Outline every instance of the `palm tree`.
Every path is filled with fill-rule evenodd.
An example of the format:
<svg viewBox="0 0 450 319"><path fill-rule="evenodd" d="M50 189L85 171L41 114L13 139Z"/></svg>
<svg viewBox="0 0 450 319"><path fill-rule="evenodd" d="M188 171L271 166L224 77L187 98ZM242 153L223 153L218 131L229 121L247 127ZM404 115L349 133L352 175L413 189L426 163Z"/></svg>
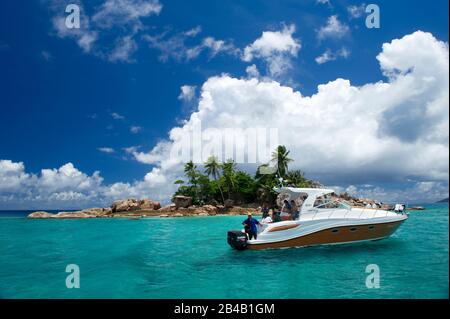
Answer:
<svg viewBox="0 0 450 319"><path fill-rule="evenodd" d="M288 151L284 145L279 145L276 149L272 154L272 158L271 161L276 165L279 176L283 178L285 177L287 172L288 172L288 163L292 162L293 160L292 159L288 157L290 151Z"/></svg>
<svg viewBox="0 0 450 319"><path fill-rule="evenodd" d="M300 170L293 170L295 171L290 171L286 174L286 178L288 183L288 185L295 187L306 187L307 185L307 180L304 176L304 173Z"/></svg>
<svg viewBox="0 0 450 319"><path fill-rule="evenodd" d="M210 156L207 160L205 164L205 172L208 176L212 176L216 182L219 177L220 179L220 169L222 166L218 161L216 156ZM221 194L222 200L223 204L224 202L224 198L222 190L219 183L218 187Z"/></svg>
<svg viewBox="0 0 450 319"><path fill-rule="evenodd" d="M232 175L235 171L237 166L233 159L230 159L223 163L222 168L224 176L226 174Z"/></svg>
<svg viewBox="0 0 450 319"><path fill-rule="evenodd" d="M236 163L231 158L224 163L222 165L223 176L226 188L227 188L228 192L228 198L230 198L231 193L235 190L236 184L235 173L236 167Z"/></svg>
<svg viewBox="0 0 450 319"><path fill-rule="evenodd" d="M209 176L211 176L216 180L220 175L219 171L221 167L221 164L218 162L217 157L213 156L210 156L207 160L204 166L205 166L205 173Z"/></svg>
<svg viewBox="0 0 450 319"><path fill-rule="evenodd" d="M189 180L192 185L196 185L197 183L197 166L192 161L187 162L184 167L184 171Z"/></svg>

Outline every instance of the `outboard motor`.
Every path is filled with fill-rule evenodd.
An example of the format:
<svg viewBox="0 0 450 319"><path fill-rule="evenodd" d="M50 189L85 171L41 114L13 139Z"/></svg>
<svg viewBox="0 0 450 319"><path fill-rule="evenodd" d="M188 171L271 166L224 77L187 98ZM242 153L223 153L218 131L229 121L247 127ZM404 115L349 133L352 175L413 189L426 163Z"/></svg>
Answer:
<svg viewBox="0 0 450 319"><path fill-rule="evenodd" d="M247 247L247 237L246 233L243 232L238 230L234 230L232 231L228 231L227 241L229 245L235 249L240 250L245 250Z"/></svg>

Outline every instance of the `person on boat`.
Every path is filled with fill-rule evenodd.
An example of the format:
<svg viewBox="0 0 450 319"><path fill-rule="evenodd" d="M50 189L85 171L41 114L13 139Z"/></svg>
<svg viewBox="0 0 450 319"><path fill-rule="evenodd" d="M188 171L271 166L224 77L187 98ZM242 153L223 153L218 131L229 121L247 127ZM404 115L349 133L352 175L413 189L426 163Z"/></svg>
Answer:
<svg viewBox="0 0 450 319"><path fill-rule="evenodd" d="M264 203L261 209L262 217L262 219L264 219L268 217L269 217L269 208L267 203Z"/></svg>
<svg viewBox="0 0 450 319"><path fill-rule="evenodd" d="M261 220L261 223L265 224L272 223L273 221L271 217L269 216L267 216L267 217Z"/></svg>
<svg viewBox="0 0 450 319"><path fill-rule="evenodd" d="M252 214L250 213L249 212L248 217L242 224L245 226L245 230L247 234L249 240L253 239L251 238L257 239L257 225L261 225L261 224L257 219L253 218Z"/></svg>
<svg viewBox="0 0 450 319"><path fill-rule="evenodd" d="M299 216L299 209L294 200L291 200L291 215L293 220L296 220Z"/></svg>
<svg viewBox="0 0 450 319"><path fill-rule="evenodd" d="M282 220L287 220L291 218L292 208L292 207L288 200L284 200L284 203L281 211L281 215L280 216Z"/></svg>
<svg viewBox="0 0 450 319"><path fill-rule="evenodd" d="M277 222L281 221L281 217L280 216L281 212L275 207L273 207L272 218L273 222Z"/></svg>
<svg viewBox="0 0 450 319"><path fill-rule="evenodd" d="M282 208L282 212L289 213L291 212L291 207L292 209L291 205L288 200L284 200L284 204Z"/></svg>
<svg viewBox="0 0 450 319"><path fill-rule="evenodd" d="M314 203L314 207L316 207L322 205L322 198L318 197L317 197Z"/></svg>

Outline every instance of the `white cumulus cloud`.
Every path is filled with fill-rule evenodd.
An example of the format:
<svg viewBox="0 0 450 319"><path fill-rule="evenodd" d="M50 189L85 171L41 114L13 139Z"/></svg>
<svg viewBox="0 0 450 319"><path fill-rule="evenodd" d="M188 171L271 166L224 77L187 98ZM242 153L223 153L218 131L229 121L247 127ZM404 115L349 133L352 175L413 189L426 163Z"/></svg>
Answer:
<svg viewBox="0 0 450 319"><path fill-rule="evenodd" d="M296 57L301 47L301 44L299 40L293 37L295 30L295 25L293 24L284 27L281 31L264 31L261 36L252 43L245 47L242 57L242 61L250 62L256 58L264 60L267 63L269 74L273 76L279 76L291 67L291 58Z"/></svg>
<svg viewBox="0 0 450 319"><path fill-rule="evenodd" d="M57 36L61 38L69 38L74 39L80 48L86 53L90 53L95 43L98 39L98 32L92 29L91 22L89 17L86 13L80 1L76 4L80 7L80 28L73 28L69 29L66 25L66 17L63 13L65 12L65 7L59 2L53 0L53 7L57 13L52 19L52 23Z"/></svg>
<svg viewBox="0 0 450 319"><path fill-rule="evenodd" d="M66 18L65 11L67 3L59 0L47 0L47 2L54 13L52 20L53 28L56 32L56 35L61 38L70 38L74 40L83 51L84 53L88 53L112 62L133 62L132 55L139 48L134 38L144 27L143 19L160 13L163 6L158 0L106 0L101 5L95 6L92 14L90 15L85 11L81 0L72 1L80 8L80 28L75 28L69 29L65 23ZM110 38L113 33L113 42ZM112 43L115 45L108 45Z"/></svg>
<svg viewBox="0 0 450 319"><path fill-rule="evenodd" d="M167 31L157 35L144 35L143 39L148 43L149 47L160 51L159 59L163 62L167 62L170 59L180 62L184 62L192 60L198 57L203 52L208 52L210 58L214 57L219 54L226 54L235 56L239 54L240 50L230 41L220 40L210 36L206 37L200 42L196 44L191 44L187 42L192 42L192 38L196 37L200 33L201 29L199 26L184 32L171 33Z"/></svg>
<svg viewBox="0 0 450 319"><path fill-rule="evenodd" d="M0 161L0 199L2 206L24 205L38 207L86 206L93 203L109 204L111 200L130 196L151 198L168 201L175 188L172 182L183 176L183 164L180 159L171 155L174 148L182 147L186 136L190 136L196 123L201 122L203 132L210 130L222 131L228 128L244 128L251 127L278 128L278 141L291 150L290 156L295 159L292 168L300 168L306 172L308 177L318 179L327 185L354 185L349 190L385 201L394 200L392 193L380 186L368 187L359 186L365 184L378 185L382 183L411 183L410 189L424 198L435 199L448 192L449 163L449 67L448 44L438 40L430 33L418 31L384 44L377 58L386 80L355 86L349 80L340 78L318 86L318 93L308 96L274 80L252 78L237 78L230 75L222 75L209 78L202 86L197 109L182 125L172 128L167 139L160 142L149 152L142 152L135 148L128 148L129 153L138 161L152 165L150 171L142 180L131 183L117 183L105 185L98 171L90 175L81 172L69 163L57 169L44 169L40 174L26 173L23 163L6 160ZM398 196L408 200L408 194L398 189Z"/></svg>
<svg viewBox="0 0 450 319"><path fill-rule="evenodd" d="M99 10L93 15L92 20L99 28L110 28L113 26L131 25L135 28L140 27L142 23L140 19L152 15L158 15L162 9L161 3L157 0L107 0L101 5Z"/></svg>
<svg viewBox="0 0 450 319"><path fill-rule="evenodd" d="M342 38L350 32L350 28L345 24L339 21L338 16L336 15L332 15L327 19L327 23L318 30L317 31L317 37L320 41L327 38L338 39Z"/></svg>
<svg viewBox="0 0 450 319"><path fill-rule="evenodd" d="M249 77L259 78L260 76L260 74L255 64L253 64L247 67L246 68L246 72Z"/></svg>
<svg viewBox="0 0 450 319"><path fill-rule="evenodd" d="M179 97L178 95L178 99L187 102L191 101L195 98L196 90L196 86L184 85L180 88L181 91Z"/></svg>
<svg viewBox="0 0 450 319"><path fill-rule="evenodd" d="M365 12L366 5L364 2L363 4L357 5L351 5L347 7L347 11L350 17L353 18L360 18Z"/></svg>
<svg viewBox="0 0 450 319"><path fill-rule="evenodd" d="M347 48L343 47L342 48L337 51L338 52L333 52L332 50L328 49L323 53L319 56L315 58L316 63L319 64L323 64L329 62L329 61L333 61L341 57L342 58L348 58L350 54L350 52Z"/></svg>
<svg viewBox="0 0 450 319"><path fill-rule="evenodd" d="M138 47L136 42L133 38L133 37L129 35L118 39L116 42L116 45L114 49L110 52L108 57L111 62L133 62L133 59L131 57L137 49Z"/></svg>
<svg viewBox="0 0 450 319"><path fill-rule="evenodd" d="M448 181L448 46L428 33L419 31L383 45L383 51L377 56L382 72L388 76L387 80L355 87L347 79L338 79L318 86L318 92L311 96L304 96L298 91L274 81L260 80L256 78L245 79L224 75L209 78L202 87L198 108L182 126L173 128L170 132L168 140L159 144L149 153L141 152L134 155L138 161L159 165L163 173L172 172L180 166L179 162L169 156L171 147L181 147L183 137L189 134L196 121L201 121L202 130L213 129L221 130L231 127L276 127L279 131L279 141L290 149L295 162L294 167L301 168L311 176L322 180L326 183L359 183L395 181L406 181L411 178L420 181Z"/></svg>
<svg viewBox="0 0 450 319"><path fill-rule="evenodd" d="M236 48L235 47L231 42L227 42L223 40L218 40L213 37L207 37L203 39L202 46L210 50L210 56L213 57L220 53L224 52L233 55L235 55L239 54L240 50Z"/></svg>
<svg viewBox="0 0 450 319"><path fill-rule="evenodd" d="M145 176L144 180L131 183L121 183L105 184L98 170L91 175L82 172L71 163L65 164L58 168L48 169L42 169L39 174L25 172L25 165L21 162L14 162L10 160L0 160L0 208L5 209L75 209L98 206L108 206L116 199L133 197L138 198L151 198L162 201L168 201L167 194L173 192L174 185L166 175L160 175L160 168L155 168Z"/></svg>
<svg viewBox="0 0 450 319"><path fill-rule="evenodd" d="M445 182L427 181L425 182L420 182L414 183L408 187L404 188L387 188L380 186L375 186L371 185L367 186L362 185L358 187L351 185L344 190L351 195L363 198L367 198L392 203L416 203L435 202L449 197L448 186Z"/></svg>

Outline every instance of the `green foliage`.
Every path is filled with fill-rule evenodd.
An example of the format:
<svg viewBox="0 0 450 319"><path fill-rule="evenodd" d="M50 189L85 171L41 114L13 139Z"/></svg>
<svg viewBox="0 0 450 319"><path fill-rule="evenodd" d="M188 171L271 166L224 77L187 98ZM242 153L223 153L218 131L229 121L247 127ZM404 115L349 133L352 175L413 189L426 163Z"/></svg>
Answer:
<svg viewBox="0 0 450 319"><path fill-rule="evenodd" d="M271 166L268 164L264 164L259 167L254 177L245 172L238 169L236 164L232 159L228 160L224 163L220 163L216 157L212 156L208 158L204 165L204 175L200 172L195 164L191 161L185 164L184 171L187 179L187 183L182 180L174 181L180 186L174 195L179 195L190 196L193 200L193 204L200 205L213 201L224 202L224 197L246 203L256 202L274 204L278 195L274 192L274 188L280 186L279 176L281 176L285 185L296 187L310 187L310 181L304 177L304 173L300 170L289 171L288 166L293 160L288 156L290 152L283 145L279 145L272 154L271 163L275 165L274 169L270 170Z"/></svg>
<svg viewBox="0 0 450 319"><path fill-rule="evenodd" d="M301 188L308 187L310 186L308 180L304 177L304 173L300 170L296 170L292 171L289 171L286 175L285 179L288 186Z"/></svg>
<svg viewBox="0 0 450 319"><path fill-rule="evenodd" d="M292 159L288 157L290 151L288 151L284 145L279 145L276 150L272 153L272 163L277 167L277 171L280 177L285 177L287 172L288 172L288 164L293 161Z"/></svg>
<svg viewBox="0 0 450 319"><path fill-rule="evenodd" d="M205 172L208 176L212 176L215 182L216 180L217 182L218 177L220 177L220 170L222 167L218 160L216 156L210 156L205 164ZM221 196L222 202L224 202L224 197L222 189L220 183L214 183L219 191Z"/></svg>
<svg viewBox="0 0 450 319"><path fill-rule="evenodd" d="M198 170L197 171L197 166L191 161L189 161L189 162L185 164L184 171L186 175L188 178L190 184L195 185L197 184L197 179L199 174L200 174Z"/></svg>
<svg viewBox="0 0 450 319"><path fill-rule="evenodd" d="M227 160L222 166L222 176L220 180L220 184L228 195L228 198L231 199L232 197L231 195L237 191L238 191L237 185L236 174L236 163L232 160Z"/></svg>
<svg viewBox="0 0 450 319"><path fill-rule="evenodd" d="M277 196L276 192L273 189L279 185L277 174L273 173L274 174L261 174L261 168L266 168L270 166L267 164L262 164L258 169L255 175L256 185L256 193L257 199L260 203L265 202L272 204L274 204Z"/></svg>
<svg viewBox="0 0 450 319"><path fill-rule="evenodd" d="M220 173L219 173L222 166L218 161L217 157L213 156L210 156L205 164L205 172L208 176L212 176L215 180L216 179L220 176Z"/></svg>
<svg viewBox="0 0 450 319"><path fill-rule="evenodd" d="M234 198L240 201L247 203L256 202L256 194L257 186L256 182L250 175L246 173L241 171L237 171L234 176L236 189L235 193L233 195Z"/></svg>

